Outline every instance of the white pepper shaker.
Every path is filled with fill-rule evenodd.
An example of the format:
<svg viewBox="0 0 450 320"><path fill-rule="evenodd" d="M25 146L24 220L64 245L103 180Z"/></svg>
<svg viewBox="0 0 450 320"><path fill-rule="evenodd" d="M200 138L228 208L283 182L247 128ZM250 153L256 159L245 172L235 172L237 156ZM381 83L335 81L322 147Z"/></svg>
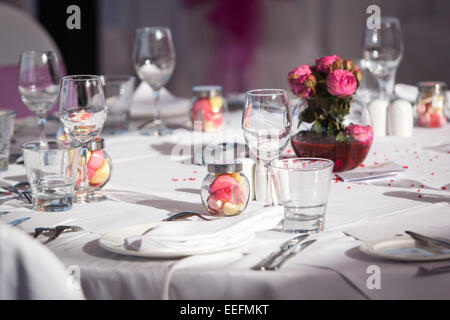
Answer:
<svg viewBox="0 0 450 320"><path fill-rule="evenodd" d="M413 114L413 108L411 104L405 100L399 99L394 102L388 107L387 119L388 125L388 134L393 136L408 137L412 136L413 127L414 123Z"/></svg>
<svg viewBox="0 0 450 320"><path fill-rule="evenodd" d="M381 99L375 99L370 103L368 107L372 122L372 129L374 133L374 136L386 136L387 116L387 110L389 103L387 100Z"/></svg>

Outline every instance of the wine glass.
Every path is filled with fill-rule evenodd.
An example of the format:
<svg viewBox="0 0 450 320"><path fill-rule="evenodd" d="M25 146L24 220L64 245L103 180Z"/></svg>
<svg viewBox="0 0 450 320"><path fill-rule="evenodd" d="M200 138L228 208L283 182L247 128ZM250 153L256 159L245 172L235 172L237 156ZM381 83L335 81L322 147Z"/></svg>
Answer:
<svg viewBox="0 0 450 320"><path fill-rule="evenodd" d="M63 77L60 84L59 103L59 117L63 125L65 133L73 140L82 144L82 166L80 187L75 193L75 202L82 203L97 202L107 198L103 195L95 193L89 186L87 163L88 144L99 135L105 121L107 113L107 109L103 89L103 85L100 76L94 75L72 75Z"/></svg>
<svg viewBox="0 0 450 320"><path fill-rule="evenodd" d="M264 180L259 182L259 186L265 185L265 192L256 192L257 200L269 204L273 204L270 195L271 186L268 167L270 162L279 156L290 140L292 128L292 116L289 104L288 95L285 90L277 89L258 89L246 92L246 99L242 119L242 127L246 143L252 153L256 156L259 168L263 168Z"/></svg>
<svg viewBox="0 0 450 320"><path fill-rule="evenodd" d="M366 67L374 74L378 81L382 97L389 99L392 97L394 88L396 71L403 55L403 42L399 19L395 17L381 17L379 28L368 29L367 25L364 34L363 46L365 63Z"/></svg>
<svg viewBox="0 0 450 320"><path fill-rule="evenodd" d="M140 79L150 85L154 92L154 97L155 115L154 120L145 126L146 129L141 133L160 136L169 134L170 131L161 119L159 107L160 94L160 90L169 80L173 72L175 65L175 52L170 29L162 27L147 27L136 30L133 53L133 60L136 71Z"/></svg>
<svg viewBox="0 0 450 320"><path fill-rule="evenodd" d="M45 140L45 124L48 111L53 107L58 96L58 87L60 79L60 70L57 56L54 52L48 51L28 51L22 53L20 57L18 88L22 101L37 117L40 133L40 140Z"/></svg>

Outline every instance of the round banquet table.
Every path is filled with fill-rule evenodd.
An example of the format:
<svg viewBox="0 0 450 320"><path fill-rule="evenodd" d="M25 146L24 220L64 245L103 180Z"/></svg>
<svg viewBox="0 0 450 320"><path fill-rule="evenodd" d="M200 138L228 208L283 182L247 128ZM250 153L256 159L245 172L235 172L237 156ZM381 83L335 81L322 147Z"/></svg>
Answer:
<svg viewBox="0 0 450 320"><path fill-rule="evenodd" d="M26 216L32 217L20 225L24 232L33 232L35 227L68 224L83 226L85 232L63 233L57 240L46 244L67 267L79 266L82 288L87 299L450 299L450 273L428 273L424 271L432 264L420 263L403 263L369 257L358 250L361 242L355 234L366 234L369 238L393 235L403 230L404 223L409 222L408 227L428 227L450 236L450 125L437 129L415 128L411 138L389 137L376 137L364 165L393 161L404 167L404 171L394 177L354 182L332 181L326 216L325 231L312 236L317 242L290 260L279 271L255 271L250 268L294 235L274 230L259 232L249 244L226 252L175 259L138 258L109 252L100 247L98 241L105 233L124 227L161 220L178 211L202 211L199 189L206 172L205 166L186 163L172 157L173 148L191 150L190 145L199 141L192 131L182 128L187 119L182 116L168 120L179 127L173 135L160 138L140 135L135 129L123 135L104 136L107 150L113 160L113 172L111 180L102 191L109 199L103 202L90 204L77 204L69 211L57 213L36 212L17 199L1 200L2 209L12 212L0 218L3 222ZM243 143L240 127L240 112L229 113L225 132L227 137ZM14 149L34 133L33 118L19 122ZM24 166L13 164L2 175L2 180L9 182L22 181L26 179ZM380 267L381 288L374 288L367 284L372 265ZM223 142L222 134L205 134L208 142ZM448 261L434 262L434 266L450 265ZM249 207L258 205L253 201Z"/></svg>

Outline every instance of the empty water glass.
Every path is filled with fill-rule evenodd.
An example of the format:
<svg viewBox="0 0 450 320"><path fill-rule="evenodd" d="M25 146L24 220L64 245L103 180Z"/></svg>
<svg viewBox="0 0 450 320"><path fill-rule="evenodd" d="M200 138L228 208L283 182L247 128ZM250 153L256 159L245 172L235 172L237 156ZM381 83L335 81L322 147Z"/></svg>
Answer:
<svg viewBox="0 0 450 320"><path fill-rule="evenodd" d="M12 110L0 110L0 171L5 171L8 169L8 165L10 146L10 142L13 135L15 120L16 113Z"/></svg>
<svg viewBox="0 0 450 320"><path fill-rule="evenodd" d="M21 146L23 151L24 159L28 180L31 186L32 196L32 210L54 212L69 210L71 207L72 209L74 188L77 178L80 155L80 144L75 142L50 140L40 141L27 142Z"/></svg>
<svg viewBox="0 0 450 320"><path fill-rule="evenodd" d="M327 202L334 164L332 160L317 158L291 158L287 159L278 159L271 162L271 167L275 188L279 203L284 206L285 210L284 219L282 225L282 230L286 232L297 233L313 233L322 231L324 227Z"/></svg>
<svg viewBox="0 0 450 320"><path fill-rule="evenodd" d="M108 106L108 115L103 127L103 133L117 134L126 132L129 128L130 111L135 85L136 78L134 76L126 75L101 75L104 85L104 92L107 108Z"/></svg>

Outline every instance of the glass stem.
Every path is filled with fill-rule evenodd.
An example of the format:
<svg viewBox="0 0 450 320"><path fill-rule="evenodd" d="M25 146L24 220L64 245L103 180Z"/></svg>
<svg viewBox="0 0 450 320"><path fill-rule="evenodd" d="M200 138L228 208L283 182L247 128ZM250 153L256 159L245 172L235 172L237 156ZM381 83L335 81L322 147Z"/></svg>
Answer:
<svg viewBox="0 0 450 320"><path fill-rule="evenodd" d="M82 154L82 178L80 184L80 190L88 191L89 189L89 183L87 167L87 155L88 149L86 145L83 145L81 150Z"/></svg>
<svg viewBox="0 0 450 320"><path fill-rule="evenodd" d="M257 165L263 168L264 168L264 181L263 179L265 186L265 196L264 203L267 205L273 205L272 196L270 170L270 162L259 159L258 158L258 163Z"/></svg>
<svg viewBox="0 0 450 320"><path fill-rule="evenodd" d="M272 190L272 186L270 172L270 167L269 163L264 163L265 172L266 178L266 187L267 185L266 192L266 197L265 201L266 205L273 205Z"/></svg>
<svg viewBox="0 0 450 320"><path fill-rule="evenodd" d="M39 129L39 136L41 141L44 140L45 140L45 130L46 118L44 117L37 116L38 123Z"/></svg>
<svg viewBox="0 0 450 320"><path fill-rule="evenodd" d="M381 92L382 98L390 100L392 97L394 92L395 80L396 70L391 71L387 76L378 78L378 82Z"/></svg>
<svg viewBox="0 0 450 320"><path fill-rule="evenodd" d="M160 97L160 89L155 89L154 92L154 101L155 113L155 117L154 121L157 123L161 122L161 116L159 107Z"/></svg>

